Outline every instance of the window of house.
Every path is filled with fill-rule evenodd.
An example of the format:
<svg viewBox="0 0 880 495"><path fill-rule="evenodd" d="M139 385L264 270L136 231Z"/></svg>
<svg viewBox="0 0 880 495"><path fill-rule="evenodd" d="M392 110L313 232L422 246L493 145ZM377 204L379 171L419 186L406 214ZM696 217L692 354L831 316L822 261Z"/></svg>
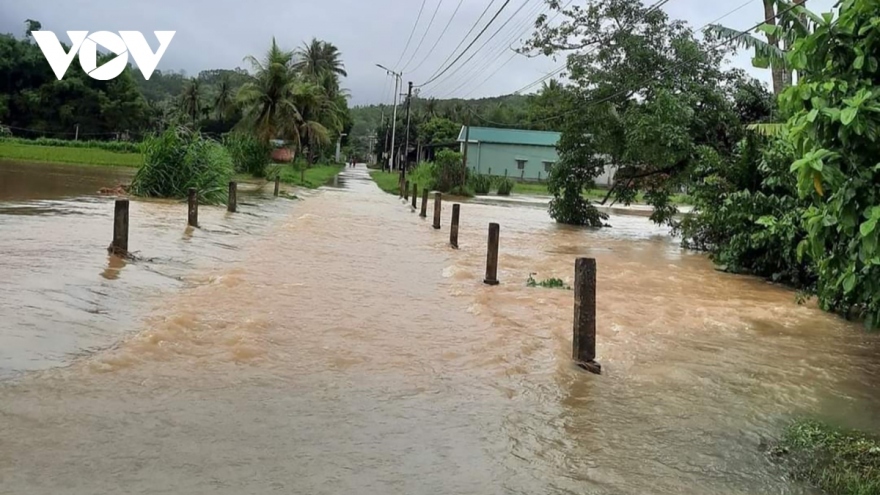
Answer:
<svg viewBox="0 0 880 495"><path fill-rule="evenodd" d="M545 172L550 173L555 163L556 162L550 161L542 161Z"/></svg>
<svg viewBox="0 0 880 495"><path fill-rule="evenodd" d="M517 168L519 170L524 170L527 162L527 160L516 160Z"/></svg>

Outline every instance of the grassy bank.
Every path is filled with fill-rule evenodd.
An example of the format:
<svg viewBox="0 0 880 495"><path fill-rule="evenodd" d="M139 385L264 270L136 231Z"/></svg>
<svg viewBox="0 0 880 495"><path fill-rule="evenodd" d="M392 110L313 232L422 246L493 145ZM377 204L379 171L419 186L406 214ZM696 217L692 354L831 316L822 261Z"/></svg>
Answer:
<svg viewBox="0 0 880 495"><path fill-rule="evenodd" d="M12 160L51 163L108 166L138 167L143 164L143 155L136 153L117 152L94 148L65 147L24 144L0 140L0 159L8 159Z"/></svg>
<svg viewBox="0 0 880 495"><path fill-rule="evenodd" d="M390 194L399 194L399 172L386 172L377 170L375 171L370 171L371 177L382 190Z"/></svg>
<svg viewBox="0 0 880 495"><path fill-rule="evenodd" d="M841 430L815 421L799 421L788 427L780 443L770 452L788 464L794 477L817 487L831 495L880 495L880 438L866 435L861 433Z"/></svg>
<svg viewBox="0 0 880 495"><path fill-rule="evenodd" d="M279 171L282 183L313 189L323 186L329 182L345 168L344 164L335 164L331 165L319 164L305 170L304 177L300 169L294 166L282 166ZM274 172L270 172L270 177L274 177Z"/></svg>

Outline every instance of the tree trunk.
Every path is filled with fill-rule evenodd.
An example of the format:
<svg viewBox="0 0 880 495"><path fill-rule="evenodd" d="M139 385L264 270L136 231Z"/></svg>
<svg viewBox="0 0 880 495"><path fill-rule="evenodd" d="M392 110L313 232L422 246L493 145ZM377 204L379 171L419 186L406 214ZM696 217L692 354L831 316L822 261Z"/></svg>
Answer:
<svg viewBox="0 0 880 495"><path fill-rule="evenodd" d="M773 88L774 94L780 94L785 85L784 74L785 69L781 62L771 61ZM775 0L763 0L764 7L765 23L769 25L776 26ZM767 34L768 45L778 48L779 44L778 40L776 36Z"/></svg>

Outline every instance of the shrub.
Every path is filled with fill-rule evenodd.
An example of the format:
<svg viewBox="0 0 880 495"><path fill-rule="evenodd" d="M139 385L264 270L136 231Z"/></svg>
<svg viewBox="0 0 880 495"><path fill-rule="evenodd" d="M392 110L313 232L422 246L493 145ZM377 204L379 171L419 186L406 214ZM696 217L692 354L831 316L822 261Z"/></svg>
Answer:
<svg viewBox="0 0 880 495"><path fill-rule="evenodd" d="M462 161L462 155L460 153L445 149L440 151L436 154L434 172L433 176L434 180L434 189L443 192L452 192L455 187L461 190L467 189L462 187L467 184L467 170Z"/></svg>
<svg viewBox="0 0 880 495"><path fill-rule="evenodd" d="M514 188L514 182L510 179L506 177L502 177L497 182L497 189L498 195L507 196L511 193Z"/></svg>
<svg viewBox="0 0 880 495"><path fill-rule="evenodd" d="M187 196L189 187L198 190L200 202L208 204L226 203L228 182L234 173L233 161L227 149L216 141L204 138L199 134L183 128L171 128L160 134L147 138L144 142L144 165L139 169L132 182L131 193L140 196L170 198L182 198Z"/></svg>
<svg viewBox="0 0 880 495"><path fill-rule="evenodd" d="M435 190L435 183L434 179L435 173L435 164L432 162L422 162L410 172L408 176L411 183L418 184L420 190L426 189L431 190Z"/></svg>
<svg viewBox="0 0 880 495"><path fill-rule="evenodd" d="M472 174L470 177L469 184L470 186L476 194L489 194L492 184L491 176L481 174Z"/></svg>
<svg viewBox="0 0 880 495"><path fill-rule="evenodd" d="M237 172L249 173L256 177L266 177L267 166L270 162L272 149L269 144L261 141L252 135L241 133L233 133L227 135L224 139L224 144L232 159Z"/></svg>

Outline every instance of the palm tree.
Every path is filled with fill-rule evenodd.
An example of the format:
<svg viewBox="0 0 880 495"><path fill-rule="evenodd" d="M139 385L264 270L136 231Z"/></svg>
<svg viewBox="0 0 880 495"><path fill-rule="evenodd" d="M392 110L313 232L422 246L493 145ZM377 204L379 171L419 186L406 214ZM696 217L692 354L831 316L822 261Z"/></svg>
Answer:
<svg viewBox="0 0 880 495"><path fill-rule="evenodd" d="M293 98L296 106L299 111L297 117L296 124L299 137L299 150L306 155L308 167L312 164L315 152L318 148L331 144L330 131L325 123L334 128L341 127L338 117L338 111L334 102L328 98L322 87L309 82L301 82L294 87Z"/></svg>
<svg viewBox="0 0 880 495"><path fill-rule="evenodd" d="M344 68L344 65L341 59L341 54L336 46L331 43L314 38L308 43L304 43L302 47L296 50L296 54L297 60L293 68L308 77L313 81L317 81L323 75L329 73L339 77L347 77L347 73Z"/></svg>
<svg viewBox="0 0 880 495"><path fill-rule="evenodd" d="M231 86L228 76L225 76L221 81L218 88L218 92L214 100L214 109L216 110L219 120L223 120L225 115L232 109L234 104Z"/></svg>
<svg viewBox="0 0 880 495"><path fill-rule="evenodd" d="M184 89L181 100L181 106L183 111L192 118L192 122L194 126L197 124L197 116L200 110L201 92L200 82L196 78L192 78Z"/></svg>
<svg viewBox="0 0 880 495"><path fill-rule="evenodd" d="M244 115L240 125L251 128L260 138L267 142L272 139L281 138L299 142L299 127L297 123L301 118L294 101L294 91L299 81L292 69L293 53L279 48L274 37L272 43L262 62L250 55L244 59L250 63L254 71L249 81L240 88L237 99L242 106Z"/></svg>

